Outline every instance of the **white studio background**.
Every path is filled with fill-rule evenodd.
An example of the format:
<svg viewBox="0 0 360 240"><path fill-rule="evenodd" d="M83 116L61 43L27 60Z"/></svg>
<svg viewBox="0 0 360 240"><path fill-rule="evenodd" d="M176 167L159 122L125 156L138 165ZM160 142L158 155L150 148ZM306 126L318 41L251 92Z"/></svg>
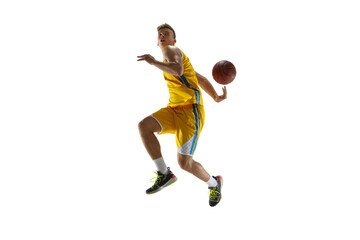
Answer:
<svg viewBox="0 0 360 240"><path fill-rule="evenodd" d="M0 6L0 240L55 239L201 239L211 238L226 239L359 239L360 212L359 173L360 116L359 109L360 54L359 9L355 1L185 1L174 2L152 1L5 1ZM162 192L149 196L145 194L155 169L140 140L136 126L140 120L167 104L168 92L161 71L143 62L137 62L136 56L149 53L161 61L161 53L156 44L156 27L166 21L177 31L177 44L189 57L195 69L210 79L219 94L222 88L211 78L212 65L225 58L237 66L237 78L228 87L228 100L218 104L204 94L206 122L194 157L213 175L221 174L224 178L223 199L215 208L208 207L207 185L179 168L176 161L176 147L173 134L159 136L165 160L180 180Z"/></svg>

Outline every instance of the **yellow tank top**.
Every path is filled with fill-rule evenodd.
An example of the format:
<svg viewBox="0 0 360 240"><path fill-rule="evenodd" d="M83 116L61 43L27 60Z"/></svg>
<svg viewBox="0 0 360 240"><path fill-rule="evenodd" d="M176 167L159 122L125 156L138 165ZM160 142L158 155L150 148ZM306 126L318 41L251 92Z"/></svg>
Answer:
<svg viewBox="0 0 360 240"><path fill-rule="evenodd" d="M164 72L164 77L167 82L170 97L168 106L171 107L181 106L194 104L203 105L202 94L198 85L198 82L195 71L188 57L180 50L183 56L182 60L184 68L183 75L181 76L177 76Z"/></svg>

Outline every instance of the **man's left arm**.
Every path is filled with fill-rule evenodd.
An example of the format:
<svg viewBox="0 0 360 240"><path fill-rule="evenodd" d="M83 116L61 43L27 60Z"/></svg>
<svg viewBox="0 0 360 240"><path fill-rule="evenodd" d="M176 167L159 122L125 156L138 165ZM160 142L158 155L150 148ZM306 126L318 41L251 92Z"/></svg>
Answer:
<svg viewBox="0 0 360 240"><path fill-rule="evenodd" d="M208 80L208 79L196 72L196 78L197 76L199 86L217 102L220 102L226 99L227 97L227 91L225 85L222 89L223 91L223 95L218 95L211 83Z"/></svg>

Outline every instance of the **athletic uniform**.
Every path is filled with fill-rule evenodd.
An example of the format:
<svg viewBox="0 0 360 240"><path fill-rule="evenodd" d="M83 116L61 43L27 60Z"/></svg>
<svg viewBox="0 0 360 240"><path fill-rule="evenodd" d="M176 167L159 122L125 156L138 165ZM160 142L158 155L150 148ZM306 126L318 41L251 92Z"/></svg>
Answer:
<svg viewBox="0 0 360 240"><path fill-rule="evenodd" d="M203 127L205 117L202 94L198 85L198 79L188 57L180 50L182 55L182 61L184 69L183 75L177 76L164 72L164 77L167 82L170 97L168 106L159 110L151 115L161 126L161 130L159 134L171 133L176 135L176 142L179 154L193 156L198 142L199 137ZM153 186L146 190L146 194L153 194L174 183L177 179L175 175L167 167L167 171L163 170L156 173L156 179ZM223 180L221 176L211 177L207 183L209 185L210 193L209 205L213 207L217 205L221 199L221 191ZM166 166L162 157L153 160L158 168L165 168Z"/></svg>
<svg viewBox="0 0 360 240"><path fill-rule="evenodd" d="M182 54L182 60L184 68L183 75L177 76L164 72L164 77L167 82L170 98L169 103L166 108L163 108L151 115L151 116L157 120L161 127L159 134L164 134L169 133L176 134L176 143L178 148L178 152L184 155L188 155L193 156L195 151L205 118L202 95L201 91L198 85L198 82L195 71L188 57L180 50Z"/></svg>

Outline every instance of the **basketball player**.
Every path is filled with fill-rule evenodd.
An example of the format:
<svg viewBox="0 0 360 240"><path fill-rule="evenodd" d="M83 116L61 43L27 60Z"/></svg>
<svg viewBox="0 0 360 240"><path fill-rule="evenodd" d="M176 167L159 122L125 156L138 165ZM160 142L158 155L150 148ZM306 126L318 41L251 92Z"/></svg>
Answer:
<svg viewBox="0 0 360 240"><path fill-rule="evenodd" d="M195 72L187 56L178 48L174 46L176 42L176 35L174 30L169 24L162 24L157 28L158 32L158 45L162 51L164 59L163 62L158 61L148 54L138 56L138 61L144 61L162 70L168 86L170 97L168 105L142 120L138 125L139 130L144 146L157 167L157 174L155 182L153 186L146 190L146 194L151 194L159 191L175 182L177 178L166 165L162 156L159 142L154 133L162 134L171 133L176 135L177 153L177 159L180 166L183 170L187 171L208 184L210 191L210 197L209 202L210 206L216 206L219 202L221 198L221 189L223 182L222 176L213 177L206 171L200 163L195 161L193 157L204 122L205 118L203 103L202 93L199 86L217 102L223 101L227 96L226 86L223 89L223 94L219 96L209 81L199 73Z"/></svg>

